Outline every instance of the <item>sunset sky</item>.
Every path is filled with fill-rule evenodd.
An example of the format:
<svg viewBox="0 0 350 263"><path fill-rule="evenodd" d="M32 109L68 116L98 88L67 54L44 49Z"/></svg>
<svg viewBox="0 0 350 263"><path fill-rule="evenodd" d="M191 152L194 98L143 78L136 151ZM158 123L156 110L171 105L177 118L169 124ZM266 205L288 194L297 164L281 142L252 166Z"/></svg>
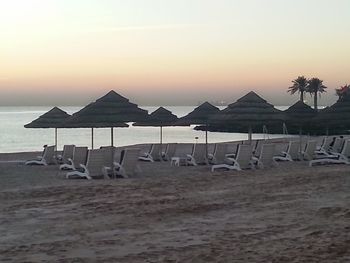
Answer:
<svg viewBox="0 0 350 263"><path fill-rule="evenodd" d="M195 104L202 100L223 100L231 102L250 90L254 90L275 105L289 105L297 100L297 96L290 96L286 91L292 80L299 75L322 78L329 89L320 102L328 105L335 100L334 88L350 82L350 1L346 0L109 0L0 0L0 105L38 105L42 104L75 105L84 104L112 89L143 105Z"/></svg>

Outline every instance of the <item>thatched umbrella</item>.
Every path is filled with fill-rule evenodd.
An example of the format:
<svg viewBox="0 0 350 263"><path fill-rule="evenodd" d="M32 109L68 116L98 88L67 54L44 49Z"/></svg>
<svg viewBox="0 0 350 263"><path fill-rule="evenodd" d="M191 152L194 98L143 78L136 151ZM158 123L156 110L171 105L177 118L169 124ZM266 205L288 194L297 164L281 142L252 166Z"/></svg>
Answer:
<svg viewBox="0 0 350 263"><path fill-rule="evenodd" d="M102 97L91 103L79 111L73 114L65 123L68 127L81 128L111 128L111 146L114 146L113 133L113 127L129 127L125 122L130 122L142 120L146 118L148 114L146 110L140 109L136 104L129 102L129 100L112 90Z"/></svg>
<svg viewBox="0 0 350 263"><path fill-rule="evenodd" d="M139 122L136 122L132 125L137 126L151 126L160 127L160 143L162 146L162 140L163 134L162 130L164 126L176 126L176 123L178 119L176 115L175 115L170 111L168 110L163 107L159 107L159 108L150 114L148 118L144 120Z"/></svg>
<svg viewBox="0 0 350 263"><path fill-rule="evenodd" d="M327 130L331 128L333 132L342 133L347 132L350 128L350 95L346 95L338 99L336 103L318 112L318 116L314 118L315 125L326 126Z"/></svg>
<svg viewBox="0 0 350 263"><path fill-rule="evenodd" d="M181 125L192 125L190 124L199 125L205 125L205 135L206 151L206 155L208 155L208 121L212 115L218 114L221 110L208 102L204 102L193 110L193 111L189 113L185 116L179 119L178 124Z"/></svg>
<svg viewBox="0 0 350 263"><path fill-rule="evenodd" d="M111 161L112 159L111 167L114 174L114 162L113 164L114 156L114 127L129 127L125 122L132 122L141 120L147 118L148 114L147 110L140 109L136 104L129 102L129 100L112 90L102 97L91 103L70 117L65 123L68 126L78 128L111 128Z"/></svg>
<svg viewBox="0 0 350 263"><path fill-rule="evenodd" d="M317 112L308 105L301 101L299 101L294 104L284 111L286 118L286 123L290 126L298 126L299 130L299 134L303 133L302 132L302 128L305 126L309 125L315 116L316 116Z"/></svg>
<svg viewBox="0 0 350 263"><path fill-rule="evenodd" d="M23 126L26 128L54 128L55 130L55 144L57 150L57 129L60 128L64 128L63 124L70 116L68 113L62 110L57 107L54 107L49 111L42 115L38 118L32 121L32 122Z"/></svg>
<svg viewBox="0 0 350 263"><path fill-rule="evenodd" d="M277 109L275 109L273 105L268 103L262 98L254 92L252 91L247 94L228 106L227 108L223 110L218 114L212 117L210 122L214 124L233 125L248 127L248 140L251 141L252 139L252 126L261 125L261 126L269 124L282 124L285 118L283 112Z"/></svg>

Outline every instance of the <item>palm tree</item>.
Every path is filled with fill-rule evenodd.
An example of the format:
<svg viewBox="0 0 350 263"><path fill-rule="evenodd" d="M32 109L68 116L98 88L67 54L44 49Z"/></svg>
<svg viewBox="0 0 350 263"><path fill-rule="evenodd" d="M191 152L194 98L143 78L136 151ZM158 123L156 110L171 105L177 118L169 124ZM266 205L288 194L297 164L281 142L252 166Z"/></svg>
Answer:
<svg viewBox="0 0 350 263"><path fill-rule="evenodd" d="M321 96L321 92L322 93L327 91L325 90L327 87L323 85L323 80L321 80L318 78L313 78L308 81L307 92L314 96L314 109L317 110L317 98L318 92Z"/></svg>
<svg viewBox="0 0 350 263"><path fill-rule="evenodd" d="M303 76L299 76L298 78L292 81L293 85L294 86L289 87L288 90L291 94L296 94L294 93L299 92L300 94L300 101L304 102L304 93L306 92L306 88L308 84L308 80Z"/></svg>

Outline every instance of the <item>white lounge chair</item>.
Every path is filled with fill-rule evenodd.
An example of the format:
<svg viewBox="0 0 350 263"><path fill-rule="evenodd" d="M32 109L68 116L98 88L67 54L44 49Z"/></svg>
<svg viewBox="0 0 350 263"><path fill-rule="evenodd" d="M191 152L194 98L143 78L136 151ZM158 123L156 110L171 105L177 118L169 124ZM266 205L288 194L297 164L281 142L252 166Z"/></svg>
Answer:
<svg viewBox="0 0 350 263"><path fill-rule="evenodd" d="M43 156L38 156L38 159L33 160L29 160L25 162L25 165L45 165L56 164L55 155L55 146L46 146L43 153Z"/></svg>
<svg viewBox="0 0 350 263"><path fill-rule="evenodd" d="M107 166L108 166L108 160L106 160L106 154L108 154L108 149L98 149L94 150L89 150L86 165L82 164L80 164L82 171L77 170L69 172L66 174L66 178L71 179L69 178L91 179L104 176L103 175L103 168ZM109 165L110 167L110 162Z"/></svg>
<svg viewBox="0 0 350 263"><path fill-rule="evenodd" d="M237 151L236 158L226 158L226 159L225 163L220 164L216 164L212 166L211 171L215 171L217 169L222 169L222 168L230 170L236 170L241 171L239 170L251 168L254 169L254 165L252 161L252 149L251 145L248 145L240 144Z"/></svg>
<svg viewBox="0 0 350 263"><path fill-rule="evenodd" d="M342 151L343 145L345 141L343 138L337 137L334 142L334 143L330 148L329 152L332 154L338 154Z"/></svg>
<svg viewBox="0 0 350 263"><path fill-rule="evenodd" d="M74 152L75 146L76 145L64 145L62 155L57 155L56 160L61 164L68 163L68 159L73 159Z"/></svg>
<svg viewBox="0 0 350 263"><path fill-rule="evenodd" d="M325 156L317 157L316 159L310 160L309 165L310 166L321 164L350 164L350 139L346 140L345 141L342 148L342 149L340 153L329 154Z"/></svg>
<svg viewBox="0 0 350 263"><path fill-rule="evenodd" d="M309 140L305 146L305 147L304 151L301 151L301 156L303 160L311 161L312 160L318 155L316 153L317 141L313 140L310 141Z"/></svg>
<svg viewBox="0 0 350 263"><path fill-rule="evenodd" d="M162 158L164 161L168 161L172 159L171 158L175 156L176 151L177 147L177 143L170 143L168 144L167 144L165 152L162 152Z"/></svg>
<svg viewBox="0 0 350 263"><path fill-rule="evenodd" d="M209 159L210 160L208 160L210 164L217 164L222 163L225 161L227 153L228 145L224 143L219 143L221 144L216 144L215 147L213 154L210 154L208 155Z"/></svg>
<svg viewBox="0 0 350 263"><path fill-rule="evenodd" d="M191 154L187 154L187 165L191 165L196 166L199 164L206 164L208 163L206 153L206 145L204 144L194 144L192 149L192 153Z"/></svg>
<svg viewBox="0 0 350 263"><path fill-rule="evenodd" d="M141 172L141 170L138 164L137 164L140 151L140 149L136 148L128 148L123 151L121 155L121 159L119 163L117 162L114 163L114 168L116 175L118 175L124 178L127 178Z"/></svg>
<svg viewBox="0 0 350 263"><path fill-rule="evenodd" d="M330 144L332 143L333 139L332 137L324 137L324 138L320 147L316 150L316 154L321 154L328 155L328 153L330 150Z"/></svg>
<svg viewBox="0 0 350 263"><path fill-rule="evenodd" d="M298 141L290 141L288 145L287 150L282 152L280 156L274 156L273 159L275 161L291 161L298 160L300 159L299 154L299 150L300 142Z"/></svg>
<svg viewBox="0 0 350 263"><path fill-rule="evenodd" d="M270 167L277 164L275 160L273 159L276 147L276 145L274 144L263 144L261 148L260 153L258 157L253 157L254 164L259 168L263 168Z"/></svg>
<svg viewBox="0 0 350 263"><path fill-rule="evenodd" d="M80 164L82 164L86 165L88 152L88 147L75 147L74 149L73 158L68 158L67 163L60 165L60 170L76 170L77 166L78 168Z"/></svg>
<svg viewBox="0 0 350 263"><path fill-rule="evenodd" d="M152 144L151 147L150 151L148 153L144 153L144 155L137 158L139 159L139 160L152 162L157 161L161 161L162 159L161 153L162 154L161 144Z"/></svg>

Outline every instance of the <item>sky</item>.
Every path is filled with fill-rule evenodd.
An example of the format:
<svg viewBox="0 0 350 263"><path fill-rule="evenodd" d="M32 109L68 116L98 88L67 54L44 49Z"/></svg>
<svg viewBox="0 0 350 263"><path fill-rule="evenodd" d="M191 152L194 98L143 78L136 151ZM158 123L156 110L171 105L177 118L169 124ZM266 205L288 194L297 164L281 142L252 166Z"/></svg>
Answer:
<svg viewBox="0 0 350 263"><path fill-rule="evenodd" d="M194 105L204 100L232 102L252 89L274 105L290 105L299 99L297 95L291 96L286 92L293 79L300 75L321 78L329 91L321 97L321 104L328 105L336 100L334 89L350 82L350 1L344 0L110 0L0 0L0 105L83 105L94 100L112 89L142 105ZM306 97L311 104L313 98Z"/></svg>

